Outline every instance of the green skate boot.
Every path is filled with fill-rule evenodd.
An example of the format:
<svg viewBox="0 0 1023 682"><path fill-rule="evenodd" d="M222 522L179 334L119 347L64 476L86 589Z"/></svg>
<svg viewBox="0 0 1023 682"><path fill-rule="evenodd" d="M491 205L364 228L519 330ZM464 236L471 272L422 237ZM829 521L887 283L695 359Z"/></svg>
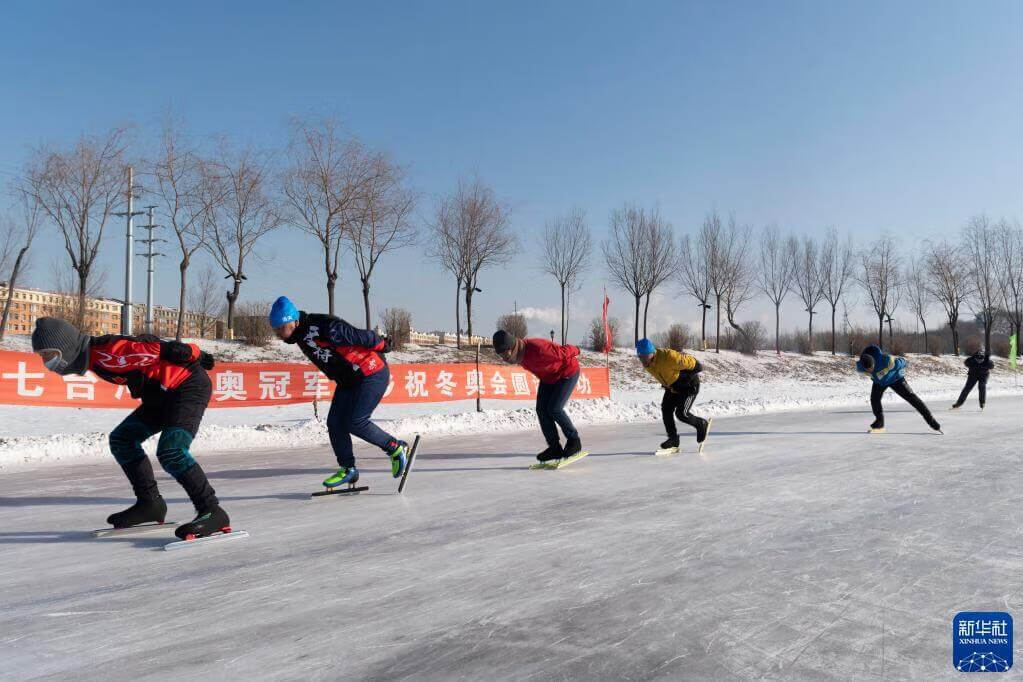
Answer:
<svg viewBox="0 0 1023 682"><path fill-rule="evenodd" d="M407 461L408 442L392 440L388 445L388 455L391 461L392 473L393 478L399 478L405 469Z"/></svg>
<svg viewBox="0 0 1023 682"><path fill-rule="evenodd" d="M330 476L323 481L323 485L328 488L333 488L345 484L355 484L359 478L359 473L356 467L340 467L336 473Z"/></svg>

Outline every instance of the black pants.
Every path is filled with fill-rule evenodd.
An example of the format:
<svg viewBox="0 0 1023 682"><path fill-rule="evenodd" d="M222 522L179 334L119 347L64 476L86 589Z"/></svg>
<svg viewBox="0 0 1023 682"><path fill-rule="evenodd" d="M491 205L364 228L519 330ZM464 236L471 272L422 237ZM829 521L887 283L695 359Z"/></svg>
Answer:
<svg viewBox="0 0 1023 682"><path fill-rule="evenodd" d="M553 383L542 383L538 385L536 404L536 410L542 433L549 447L559 447L560 441L557 426L561 427L566 439L578 439L578 433L570 419L563 409L566 404L578 381L579 372L571 376Z"/></svg>
<svg viewBox="0 0 1023 682"><path fill-rule="evenodd" d="M979 403L983 409L986 399L986 378L981 378L969 376L965 385L956 403L957 406L964 404L974 386L978 385Z"/></svg>
<svg viewBox="0 0 1023 682"><path fill-rule="evenodd" d="M880 425L884 424L884 419L881 398L887 388L891 388L894 392L905 400L916 409L927 422L931 422L933 418L931 413L925 404L912 390L903 378L887 387L874 383L872 389L870 398L872 410Z"/></svg>
<svg viewBox="0 0 1023 682"><path fill-rule="evenodd" d="M675 422L675 418L695 428L705 423L705 420L690 413L691 407L699 391L699 379L685 383L677 382L665 390L661 405L663 421L669 438L677 437L677 430Z"/></svg>

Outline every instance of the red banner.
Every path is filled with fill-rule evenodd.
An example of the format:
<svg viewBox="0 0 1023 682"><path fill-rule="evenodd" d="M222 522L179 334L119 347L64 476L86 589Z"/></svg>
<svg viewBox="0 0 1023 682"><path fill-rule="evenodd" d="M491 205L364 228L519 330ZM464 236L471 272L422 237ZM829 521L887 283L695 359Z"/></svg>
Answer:
<svg viewBox="0 0 1023 682"><path fill-rule="evenodd" d="M475 364L390 364L391 378L383 403L420 403L453 401L480 398L503 400L529 400L535 398L538 379L519 366L483 364L477 373ZM91 372L84 376L61 376L46 370L37 354L0 350L0 404L76 407L130 407L135 404L126 387L102 381ZM218 363L210 373L213 391L209 407L242 407L290 404L330 399L335 385L312 365L281 363ZM579 399L610 397L609 376L607 368L583 368L572 398Z"/></svg>

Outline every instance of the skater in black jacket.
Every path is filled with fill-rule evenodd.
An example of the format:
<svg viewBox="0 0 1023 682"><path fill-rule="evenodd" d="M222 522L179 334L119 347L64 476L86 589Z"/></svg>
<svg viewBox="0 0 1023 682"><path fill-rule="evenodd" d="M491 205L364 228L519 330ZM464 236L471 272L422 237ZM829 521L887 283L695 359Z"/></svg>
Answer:
<svg viewBox="0 0 1023 682"><path fill-rule="evenodd" d="M964 404L974 386L977 384L980 407L983 411L986 400L986 385L990 370L994 368L994 363L984 351L978 350L963 363L968 368L968 377L959 397L951 409L958 409Z"/></svg>

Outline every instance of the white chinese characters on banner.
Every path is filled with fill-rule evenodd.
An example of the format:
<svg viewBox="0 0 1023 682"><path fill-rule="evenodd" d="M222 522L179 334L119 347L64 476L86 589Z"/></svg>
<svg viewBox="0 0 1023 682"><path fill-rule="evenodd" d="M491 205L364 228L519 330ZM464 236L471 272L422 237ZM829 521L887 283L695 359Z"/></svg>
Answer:
<svg viewBox="0 0 1023 682"><path fill-rule="evenodd" d="M520 372L514 372L511 374L512 380L513 391L515 395L529 395L530 391L527 374Z"/></svg>
<svg viewBox="0 0 1023 682"><path fill-rule="evenodd" d="M481 395L485 394L485 389L483 385L483 380L482 371L472 370L466 372L466 391L468 396L480 394Z"/></svg>
<svg viewBox="0 0 1023 682"><path fill-rule="evenodd" d="M320 399L329 396L330 392L327 377L318 371L307 371L303 372L303 376L305 388L301 395L304 397L311 397L315 399Z"/></svg>
<svg viewBox="0 0 1023 682"><path fill-rule="evenodd" d="M226 370L216 373L216 383L214 391L215 400L218 402L229 400L237 400L244 401L247 397L247 392L244 388L244 376L242 373L229 370Z"/></svg>
<svg viewBox="0 0 1023 682"><path fill-rule="evenodd" d="M495 372L491 379L490 384L493 396L507 395L507 382L500 372Z"/></svg>
<svg viewBox="0 0 1023 682"><path fill-rule="evenodd" d="M285 370L283 371L259 371L260 400L286 400L292 396L288 393L288 387L291 380L291 375L290 371Z"/></svg>
<svg viewBox="0 0 1023 682"><path fill-rule="evenodd" d="M583 395L588 395L592 393L592 386L590 381L586 374L580 371L578 382L576 388L576 393Z"/></svg>
<svg viewBox="0 0 1023 682"><path fill-rule="evenodd" d="M74 400L82 400L93 401L95 398L95 385L98 381L98 377L94 374L90 372L83 376L75 375L62 376L66 386L66 396L69 401Z"/></svg>
<svg viewBox="0 0 1023 682"><path fill-rule="evenodd" d="M409 370L406 375L405 382L405 389L408 397L412 398L417 397L428 397L429 393L425 386L426 380L426 372Z"/></svg>
<svg viewBox="0 0 1023 682"><path fill-rule="evenodd" d="M443 395L447 397L454 397L454 389L457 388L457 384L454 380L454 375L449 371L441 369L438 374L437 379L434 385L437 390Z"/></svg>
<svg viewBox="0 0 1023 682"><path fill-rule="evenodd" d="M28 372L26 363L20 360L17 364L17 371L10 373L3 373L0 377L4 380L15 379L17 382L16 390L19 397L39 397L43 395L44 389L42 385L37 385L30 388L28 385L28 380L42 380L46 374L42 372Z"/></svg>

